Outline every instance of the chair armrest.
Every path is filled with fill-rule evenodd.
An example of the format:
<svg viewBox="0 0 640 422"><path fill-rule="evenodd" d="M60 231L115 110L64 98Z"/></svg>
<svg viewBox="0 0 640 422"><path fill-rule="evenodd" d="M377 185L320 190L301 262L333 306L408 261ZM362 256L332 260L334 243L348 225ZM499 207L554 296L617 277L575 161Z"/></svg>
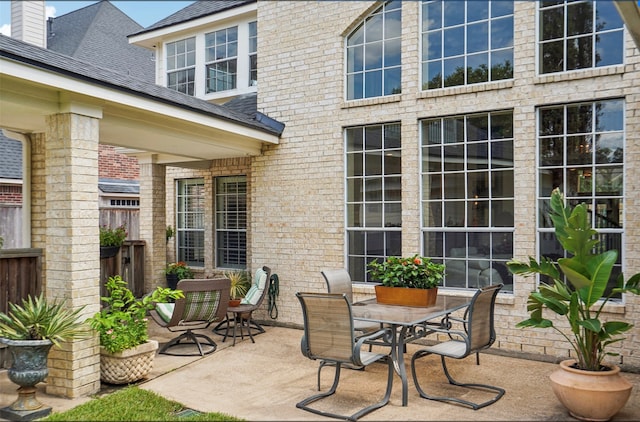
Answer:
<svg viewBox="0 0 640 422"><path fill-rule="evenodd" d="M354 348L354 363L358 366L364 366L360 360L360 352L363 345L367 342L375 340L381 338L385 337L385 343L391 344L391 336L393 335L393 331L389 328L383 328L373 333L365 335L358 337L357 341Z"/></svg>

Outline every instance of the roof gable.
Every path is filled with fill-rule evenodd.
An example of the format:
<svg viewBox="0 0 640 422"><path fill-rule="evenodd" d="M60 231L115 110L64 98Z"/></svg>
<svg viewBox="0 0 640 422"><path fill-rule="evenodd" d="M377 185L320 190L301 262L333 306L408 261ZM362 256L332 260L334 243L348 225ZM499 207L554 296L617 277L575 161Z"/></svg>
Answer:
<svg viewBox="0 0 640 422"><path fill-rule="evenodd" d="M151 83L155 82L155 65L152 52L140 46L129 44L127 35L144 28L108 1L104 0L56 18L48 18L47 45L48 49L116 71Z"/></svg>

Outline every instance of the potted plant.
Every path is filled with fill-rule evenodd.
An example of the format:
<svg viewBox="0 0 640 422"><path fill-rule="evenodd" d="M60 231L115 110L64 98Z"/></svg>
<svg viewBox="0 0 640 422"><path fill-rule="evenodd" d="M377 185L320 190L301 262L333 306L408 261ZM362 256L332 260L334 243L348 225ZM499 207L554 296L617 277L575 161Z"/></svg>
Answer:
<svg viewBox="0 0 640 422"><path fill-rule="evenodd" d="M47 357L52 346L60 347L61 343L79 338L86 337L90 334L85 324L79 321L79 315L85 307L73 309L69 308L64 301L58 302L50 302L42 294L34 298L30 296L22 300L22 305L9 303L9 313L0 312L0 342L6 344L12 357L12 365L8 372L9 379L20 386L18 390L18 398L8 409L12 411L36 411L38 417L46 416L52 408L40 409L44 406L35 399L36 390L35 385L44 380L48 375Z"/></svg>
<svg viewBox="0 0 640 422"><path fill-rule="evenodd" d="M601 247L596 231L591 226L588 207L583 203L572 208L564 205L564 197L558 188L553 190L550 200L550 216L555 229L555 237L566 252L566 258L559 258L556 263L548 257L543 257L538 261L531 257L527 263L514 259L506 264L512 273L527 276L537 274L547 277L541 279L537 290L529 293L527 309L531 317L518 323L517 327L551 328L561 334L570 344L575 355L572 359L561 362L560 369L551 375L552 388L559 399L575 418L593 420L608 420L624 406L630 394L632 385L619 374L621 368L604 362L605 356L616 356L616 353L606 350L609 346L623 340L622 333L632 328L632 324L624 321L603 321L602 314L604 307L613 295L624 293L639 294L640 273L633 275L626 282L622 274L617 278L615 287L607 294L607 287L619 251ZM566 318L568 329L556 326L553 321L542 316L547 311ZM574 392L581 394L573 399ZM604 381L606 386L596 386Z"/></svg>
<svg viewBox="0 0 640 422"><path fill-rule="evenodd" d="M100 226L100 259L116 256L127 236L126 225L123 224L115 228L106 227L106 225Z"/></svg>
<svg viewBox="0 0 640 422"><path fill-rule="evenodd" d="M224 272L224 277L228 278L231 282L230 289L230 298L229 307L235 307L239 305L241 300L247 292L250 284L249 277L247 272L242 270L236 270L232 271L228 271Z"/></svg>
<svg viewBox="0 0 640 422"><path fill-rule="evenodd" d="M179 261L179 262L167 264L165 268L165 273L168 287L171 289L176 289L178 281L185 279L191 279L194 275L192 270L184 261Z"/></svg>
<svg viewBox="0 0 640 422"><path fill-rule="evenodd" d="M184 297L182 291L159 287L151 293L140 299L135 298L120 274L109 278L106 284L107 296L100 298L105 305L102 310L87 320L92 328L98 332L100 337L101 359L101 379L106 382L114 384L120 384L129 383L144 378L151 370L153 366L153 358L158 345L157 341L148 339L148 327L147 312L155 308L157 303Z"/></svg>
<svg viewBox="0 0 640 422"><path fill-rule="evenodd" d="M431 306L435 303L437 296L437 287L442 281L445 269L444 265L435 263L429 258L416 255L409 257L390 257L383 261L373 260L368 265L368 272L373 280L381 281L381 285L375 285L377 302L382 303L409 306Z"/></svg>

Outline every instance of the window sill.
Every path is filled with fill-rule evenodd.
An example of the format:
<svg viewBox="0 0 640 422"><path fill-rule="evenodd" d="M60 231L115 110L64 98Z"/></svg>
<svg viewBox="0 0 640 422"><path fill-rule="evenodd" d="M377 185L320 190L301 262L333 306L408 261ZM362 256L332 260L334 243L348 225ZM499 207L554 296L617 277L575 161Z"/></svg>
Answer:
<svg viewBox="0 0 640 422"><path fill-rule="evenodd" d="M561 82L578 80L611 75L620 75L624 74L625 66L621 64L617 65L599 68L594 68L549 74L539 75L535 77L533 83L536 84L546 84L556 82Z"/></svg>
<svg viewBox="0 0 640 422"><path fill-rule="evenodd" d="M513 88L514 84L513 79L469 85L464 85L452 87L431 90L421 91L417 94L417 99L424 99L429 98L450 96L473 93Z"/></svg>
<svg viewBox="0 0 640 422"><path fill-rule="evenodd" d="M400 93L395 95L387 96L354 100L344 101L342 105L343 110L344 109L376 105L381 104L392 103L401 101L401 97Z"/></svg>

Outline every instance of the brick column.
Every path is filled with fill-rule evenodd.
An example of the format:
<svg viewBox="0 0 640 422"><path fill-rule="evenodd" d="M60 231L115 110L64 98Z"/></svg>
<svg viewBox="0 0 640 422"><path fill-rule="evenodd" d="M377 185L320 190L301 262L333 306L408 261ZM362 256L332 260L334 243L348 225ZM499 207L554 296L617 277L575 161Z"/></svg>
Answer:
<svg viewBox="0 0 640 422"><path fill-rule="evenodd" d="M166 279L164 273L164 268L166 264L166 197L165 190L166 170L165 166L155 163L156 157L154 153L139 157L140 173L140 212L139 216L140 226L140 238L146 242L145 251L145 291L149 292L157 286L166 286Z"/></svg>
<svg viewBox="0 0 640 422"><path fill-rule="evenodd" d="M50 300L66 300L67 305L72 308L84 307L83 318L93 315L100 309L99 277L100 273L99 250L98 155L100 110L82 108L73 113L77 107L72 104L66 104L67 112L46 117L46 138L44 142L44 192L45 202L39 197L43 194L41 164L42 142L36 138L33 154L34 165L34 219L42 218L41 208L44 204L46 220L34 225L34 243L40 243L41 233L45 234L45 261L46 297ZM100 390L99 336L95 335L90 338L65 343L61 349L53 348L49 356L49 375L46 388L47 393L72 398L92 394Z"/></svg>

